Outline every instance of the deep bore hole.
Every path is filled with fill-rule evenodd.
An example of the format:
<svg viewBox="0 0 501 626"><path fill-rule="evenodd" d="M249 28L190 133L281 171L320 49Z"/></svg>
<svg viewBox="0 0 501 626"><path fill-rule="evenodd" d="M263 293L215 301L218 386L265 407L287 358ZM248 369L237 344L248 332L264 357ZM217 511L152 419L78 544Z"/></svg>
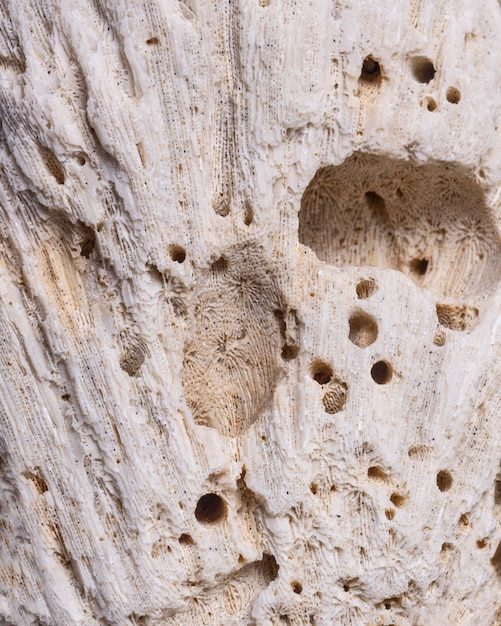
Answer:
<svg viewBox="0 0 501 626"><path fill-rule="evenodd" d="M159 39L156 37L152 37L147 40L146 39L146 44L149 45L156 45L159 43Z"/></svg>
<svg viewBox="0 0 501 626"><path fill-rule="evenodd" d="M183 263L185 261L186 257L186 253L185 248L179 245L173 245L170 247L170 251L171 259L174 261L179 263Z"/></svg>
<svg viewBox="0 0 501 626"><path fill-rule="evenodd" d="M328 384L331 380L333 375L333 371L332 367L323 361L318 360L313 362L310 369L312 378L320 385L324 385Z"/></svg>
<svg viewBox="0 0 501 626"><path fill-rule="evenodd" d="M380 195L373 191L367 191L365 194L365 198L368 208L376 215L384 221L388 221L389 220L385 202L383 198Z"/></svg>
<svg viewBox="0 0 501 626"><path fill-rule="evenodd" d="M448 491L452 487L453 481L452 476L450 472L446 470L442 470L437 473L436 482L439 489L442 492Z"/></svg>
<svg viewBox="0 0 501 626"><path fill-rule="evenodd" d="M226 505L223 499L218 495L213 493L209 493L202 496L198 502L195 511L195 516L198 522L206 524L212 524L223 520L226 514Z"/></svg>
<svg viewBox="0 0 501 626"><path fill-rule="evenodd" d="M184 533L180 535L178 540L180 544L185 545L193 545L194 543L193 538L188 534Z"/></svg>
<svg viewBox="0 0 501 626"><path fill-rule="evenodd" d="M376 320L369 314L361 310L357 310L349 317L349 338L352 343L361 348L367 347L374 343L378 335L378 326Z"/></svg>
<svg viewBox="0 0 501 626"><path fill-rule="evenodd" d="M461 98L461 94L459 90L455 87L449 87L446 92L446 97L447 101L453 104L458 104Z"/></svg>
<svg viewBox="0 0 501 626"><path fill-rule="evenodd" d="M428 269L429 263L428 259L424 258L416 258L411 261L409 265L411 272L417 276L424 276Z"/></svg>
<svg viewBox="0 0 501 626"><path fill-rule="evenodd" d="M405 497L395 492L391 494L390 499L390 500L394 506L398 508L402 508L404 505L405 501Z"/></svg>
<svg viewBox="0 0 501 626"><path fill-rule="evenodd" d="M411 68L412 74L414 78L417 82L424 83L429 83L434 77L436 71L432 61L428 58L423 56L419 56L411 59Z"/></svg>
<svg viewBox="0 0 501 626"><path fill-rule="evenodd" d="M386 384L391 380L392 376L392 369L389 363L383 360L377 362L372 366L371 371L371 375L374 381L378 384L382 385Z"/></svg>
<svg viewBox="0 0 501 626"><path fill-rule="evenodd" d="M301 594L303 589L302 584L298 581L293 581L291 584L292 589L294 593L299 594Z"/></svg>
<svg viewBox="0 0 501 626"><path fill-rule="evenodd" d="M369 56L363 61L361 74L359 80L362 83L378 83L381 79L381 68L379 62L372 57L373 56Z"/></svg>

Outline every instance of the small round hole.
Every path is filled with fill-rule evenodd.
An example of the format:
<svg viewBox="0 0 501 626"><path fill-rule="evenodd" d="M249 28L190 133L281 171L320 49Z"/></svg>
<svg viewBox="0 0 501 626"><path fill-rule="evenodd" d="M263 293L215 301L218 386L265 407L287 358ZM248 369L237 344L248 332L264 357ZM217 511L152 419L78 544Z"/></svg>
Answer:
<svg viewBox="0 0 501 626"><path fill-rule="evenodd" d="M146 44L149 45L156 45L159 43L159 39L156 37L152 37L147 40L146 39Z"/></svg>
<svg viewBox="0 0 501 626"><path fill-rule="evenodd" d="M359 299L366 299L372 296L376 292L378 288L376 282L373 278L368 279L364 279L360 280L356 286L356 294Z"/></svg>
<svg viewBox="0 0 501 626"><path fill-rule="evenodd" d="M377 384L382 385L387 384L391 380L392 376L392 369L388 362L384 361L379 361L374 364L371 369L371 375L373 379Z"/></svg>
<svg viewBox="0 0 501 626"><path fill-rule="evenodd" d="M385 515L388 520L393 520L395 516L395 510L391 508L387 508L389 509L385 509Z"/></svg>
<svg viewBox="0 0 501 626"><path fill-rule="evenodd" d="M299 594L301 594L303 589L302 584L298 581L293 581L291 584L292 589L294 593Z"/></svg>
<svg viewBox="0 0 501 626"><path fill-rule="evenodd" d="M435 111L437 108L437 104L435 100L433 98L429 97L426 102L427 102L427 110L431 112Z"/></svg>
<svg viewBox="0 0 501 626"><path fill-rule="evenodd" d="M389 478L388 474L378 466L370 466L367 473L369 479L381 482L388 482Z"/></svg>
<svg viewBox="0 0 501 626"><path fill-rule="evenodd" d="M402 508L404 504L405 500L405 498L401 495L395 492L393 493L392 493L390 497L390 501L394 504L394 506L398 508Z"/></svg>
<svg viewBox="0 0 501 626"><path fill-rule="evenodd" d="M378 335L378 326L376 320L369 314L361 310L358 310L352 314L349 320L349 340L355 345L361 348L365 348L374 343Z"/></svg>
<svg viewBox="0 0 501 626"><path fill-rule="evenodd" d="M220 521L226 516L226 505L223 499L218 495L213 493L209 493L202 496L198 502L195 511L195 516L198 522L206 524L212 524Z"/></svg>
<svg viewBox="0 0 501 626"><path fill-rule="evenodd" d="M312 482L310 485L310 490L313 495L317 495L318 491L318 486L316 483Z"/></svg>
<svg viewBox="0 0 501 626"><path fill-rule="evenodd" d="M77 162L79 166L84 166L86 163L86 157L81 154L76 157Z"/></svg>
<svg viewBox="0 0 501 626"><path fill-rule="evenodd" d="M411 68L412 74L415 80L420 83L429 83L434 77L436 71L434 67L433 62L428 58L423 56L419 56L411 59Z"/></svg>
<svg viewBox="0 0 501 626"><path fill-rule="evenodd" d="M312 363L311 368L311 375L313 379L320 385L324 385L328 384L331 380L333 375L333 371L332 367L323 361L317 360Z"/></svg>
<svg viewBox="0 0 501 626"><path fill-rule="evenodd" d="M479 540L477 540L476 543L478 549L482 549L486 547L487 545L487 541L483 539Z"/></svg>
<svg viewBox="0 0 501 626"><path fill-rule="evenodd" d="M422 258L416 258L411 261L409 265L410 269L412 273L418 276L424 276L428 269L429 263L428 259Z"/></svg>
<svg viewBox="0 0 501 626"><path fill-rule="evenodd" d="M193 545L194 543L193 538L188 534L184 533L180 535L178 540L180 544L185 545Z"/></svg>
<svg viewBox="0 0 501 626"><path fill-rule="evenodd" d="M446 97L447 101L453 104L458 104L461 98L461 94L459 90L455 87L449 87L446 92Z"/></svg>
<svg viewBox="0 0 501 626"><path fill-rule="evenodd" d="M436 482L439 489L442 492L448 491L452 487L453 481L452 476L450 472L446 470L442 470L437 473Z"/></svg>
<svg viewBox="0 0 501 626"><path fill-rule="evenodd" d="M182 246L178 245L173 245L170 249L171 259L176 262L181 263L185 261L186 256L186 252L184 248Z"/></svg>
<svg viewBox="0 0 501 626"><path fill-rule="evenodd" d="M363 83L375 83L380 81L381 77L381 68L379 62L372 57L373 56L369 56L363 61L361 74L359 80Z"/></svg>

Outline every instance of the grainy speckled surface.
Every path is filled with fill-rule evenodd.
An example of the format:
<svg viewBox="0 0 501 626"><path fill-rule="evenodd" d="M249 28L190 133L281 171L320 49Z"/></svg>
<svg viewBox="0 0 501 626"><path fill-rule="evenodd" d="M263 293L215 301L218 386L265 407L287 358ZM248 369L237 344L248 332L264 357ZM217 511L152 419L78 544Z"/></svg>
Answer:
<svg viewBox="0 0 501 626"><path fill-rule="evenodd" d="M4 0L0 10L0 624L17 626L176 625L494 626L501 624L501 141L501 7L497 1L333 1L226 0L220 1Z"/></svg>

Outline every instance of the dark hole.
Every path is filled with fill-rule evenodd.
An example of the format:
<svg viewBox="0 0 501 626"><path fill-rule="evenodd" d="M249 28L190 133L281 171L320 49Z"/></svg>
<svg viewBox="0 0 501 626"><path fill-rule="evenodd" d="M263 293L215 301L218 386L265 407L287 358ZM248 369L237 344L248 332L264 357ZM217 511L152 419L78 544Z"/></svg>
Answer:
<svg viewBox="0 0 501 626"><path fill-rule="evenodd" d="M311 371L312 377L315 381L321 385L325 385L331 381L333 374L333 370L329 365L324 362L320 361L315 361L312 365Z"/></svg>
<svg viewBox="0 0 501 626"><path fill-rule="evenodd" d="M177 245L173 245L171 248L171 259L176 262L180 263L184 262L186 257L186 253L185 249L181 246Z"/></svg>
<svg viewBox="0 0 501 626"><path fill-rule="evenodd" d="M385 361L378 361L372 366L371 371L371 375L373 379L376 383L381 385L386 384L391 380L392 374L391 366Z"/></svg>
<svg viewBox="0 0 501 626"><path fill-rule="evenodd" d="M448 102L455 104L459 103L459 102L461 98L461 94L459 90L455 87L449 87L446 92L446 98Z"/></svg>
<svg viewBox="0 0 501 626"><path fill-rule="evenodd" d="M226 516L226 505L223 499L218 494L210 493L202 496L198 502L195 511L195 517L200 523L211 524L221 521Z"/></svg>
<svg viewBox="0 0 501 626"><path fill-rule="evenodd" d="M452 486L453 480L452 476L449 471L445 470L440 470L437 474L436 480L438 488L442 492L448 491Z"/></svg>
<svg viewBox="0 0 501 626"><path fill-rule="evenodd" d="M278 576L279 566L274 556L268 553L264 553L261 563L262 563L262 570L264 578L269 582L275 580Z"/></svg>
<svg viewBox="0 0 501 626"><path fill-rule="evenodd" d="M220 257L219 259L214 262L211 266L211 270L216 273L218 272L222 272L226 271L228 267L228 263L226 259L224 257Z"/></svg>
<svg viewBox="0 0 501 626"><path fill-rule="evenodd" d="M286 344L283 348L281 354L282 358L285 360L292 360L297 357L297 356L299 352L299 348L298 346Z"/></svg>
<svg viewBox="0 0 501 626"><path fill-rule="evenodd" d="M381 69L378 61L376 61L372 56L368 56L363 62L361 74L359 79L361 82L370 83L378 82L381 77Z"/></svg>
<svg viewBox="0 0 501 626"><path fill-rule="evenodd" d="M422 83L429 83L434 77L435 73L435 69L433 64L431 60L426 57L419 56L412 59L411 62L411 67L413 76L416 81Z"/></svg>
<svg viewBox="0 0 501 626"><path fill-rule="evenodd" d="M153 38L149 38L146 42L147 45L156 45L159 43L159 39L156 37L151 37Z"/></svg>
<svg viewBox="0 0 501 626"><path fill-rule="evenodd" d="M178 540L180 544L185 545L193 545L194 543L193 538L188 534L182 533L184 534L181 534Z"/></svg>
<svg viewBox="0 0 501 626"><path fill-rule="evenodd" d="M303 588L301 583L298 581L293 581L291 584L292 588L294 593L299 594L301 594Z"/></svg>
<svg viewBox="0 0 501 626"><path fill-rule="evenodd" d="M389 220L384 199L380 195L373 191L367 191L365 194L365 199L368 207L372 212L385 220Z"/></svg>
<svg viewBox="0 0 501 626"><path fill-rule="evenodd" d="M497 547L496 551L491 559L491 563L497 575L501 577L501 542L500 542Z"/></svg>
<svg viewBox="0 0 501 626"><path fill-rule="evenodd" d="M413 259L410 263L410 268L413 273L417 275L422 276L426 274L429 265L429 261L424 258L422 259Z"/></svg>
<svg viewBox="0 0 501 626"><path fill-rule="evenodd" d="M437 109L437 105L436 101L432 98L428 98L427 103L427 110L431 112L435 111Z"/></svg>

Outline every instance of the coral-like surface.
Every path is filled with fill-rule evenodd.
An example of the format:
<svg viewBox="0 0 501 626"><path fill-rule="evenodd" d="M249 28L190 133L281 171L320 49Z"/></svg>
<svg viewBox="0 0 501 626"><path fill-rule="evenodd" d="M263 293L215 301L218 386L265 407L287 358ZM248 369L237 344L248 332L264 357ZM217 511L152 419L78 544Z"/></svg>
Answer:
<svg viewBox="0 0 501 626"><path fill-rule="evenodd" d="M501 623L501 295L500 4L494 0L329 1L261 0L5 0L0 5L0 619L2 626L192 625L493 626Z"/></svg>

